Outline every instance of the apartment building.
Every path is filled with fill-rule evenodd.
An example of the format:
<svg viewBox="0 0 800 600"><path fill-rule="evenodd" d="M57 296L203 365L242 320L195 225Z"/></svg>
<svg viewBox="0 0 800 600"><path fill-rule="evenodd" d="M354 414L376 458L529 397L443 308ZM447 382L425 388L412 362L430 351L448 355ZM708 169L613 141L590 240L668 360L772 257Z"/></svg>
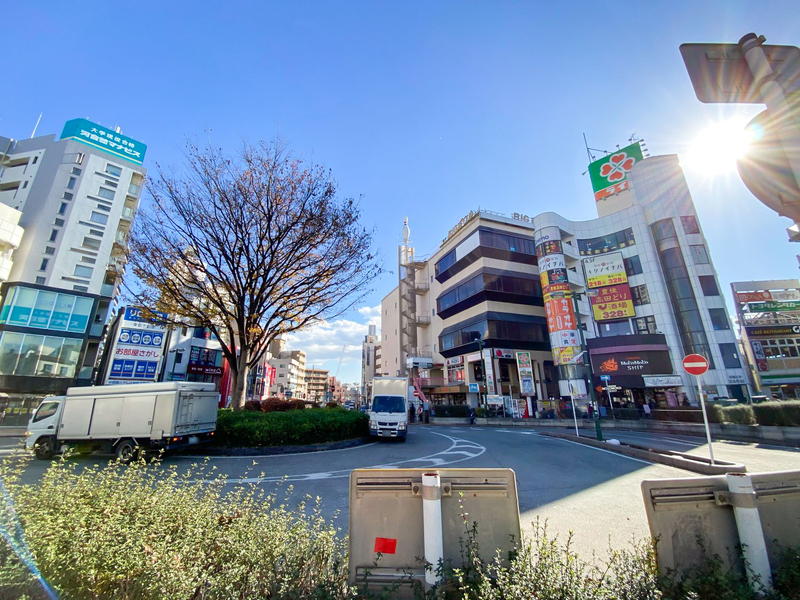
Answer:
<svg viewBox="0 0 800 600"><path fill-rule="evenodd" d="M379 340L377 334L375 325L368 325L368 333L364 338L362 345L361 368L361 378L360 393L361 397L370 397L372 389L372 380L376 374L380 375L380 360L381 354Z"/></svg>
<svg viewBox="0 0 800 600"><path fill-rule="evenodd" d="M304 400L308 399L306 377L306 353L300 350L286 350L284 340L276 340L270 350L272 357L269 361L269 365L275 369L275 376L274 381L270 387L270 395L274 396Z"/></svg>
<svg viewBox="0 0 800 600"><path fill-rule="evenodd" d="M0 317L0 388L13 401L28 407L44 394L64 391L70 385L91 383L100 340L124 269L126 241L138 204L146 171L142 166L146 145L115 130L80 118L67 121L59 138L52 135L20 140L0 137L0 204L20 213L19 225L24 231L13 257L7 280L0 287L2 298ZM7 254L7 243L0 250Z"/></svg>
<svg viewBox="0 0 800 600"><path fill-rule="evenodd" d="M324 404L327 400L327 392L329 376L329 372L326 370L310 368L305 370L305 380L307 392L307 400L320 404Z"/></svg>

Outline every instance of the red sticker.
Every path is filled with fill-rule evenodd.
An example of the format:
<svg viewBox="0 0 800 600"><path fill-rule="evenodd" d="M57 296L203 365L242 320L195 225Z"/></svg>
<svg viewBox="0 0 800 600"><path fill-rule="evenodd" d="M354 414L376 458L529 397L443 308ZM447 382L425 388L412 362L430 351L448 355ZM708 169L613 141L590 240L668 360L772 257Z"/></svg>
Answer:
<svg viewBox="0 0 800 600"><path fill-rule="evenodd" d="M378 553L387 554L396 554L397 539L389 538L375 537L374 552Z"/></svg>

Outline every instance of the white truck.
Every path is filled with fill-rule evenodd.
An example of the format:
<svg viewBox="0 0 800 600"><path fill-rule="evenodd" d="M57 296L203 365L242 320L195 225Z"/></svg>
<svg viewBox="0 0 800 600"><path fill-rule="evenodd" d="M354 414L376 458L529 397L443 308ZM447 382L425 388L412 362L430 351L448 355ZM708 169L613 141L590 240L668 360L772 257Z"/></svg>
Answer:
<svg viewBox="0 0 800 600"><path fill-rule="evenodd" d="M409 403L408 399L409 391L408 380L403 377L373 377L372 396L369 411L369 421L370 435L379 438L394 438L405 441L407 435Z"/></svg>
<svg viewBox="0 0 800 600"><path fill-rule="evenodd" d="M215 392L213 383L168 382L80 387L69 388L64 396L45 397L29 421L26 445L38 458L48 459L70 447L83 451L111 451L123 462L129 462L142 453L167 450L212 440L216 428L219 394Z"/></svg>

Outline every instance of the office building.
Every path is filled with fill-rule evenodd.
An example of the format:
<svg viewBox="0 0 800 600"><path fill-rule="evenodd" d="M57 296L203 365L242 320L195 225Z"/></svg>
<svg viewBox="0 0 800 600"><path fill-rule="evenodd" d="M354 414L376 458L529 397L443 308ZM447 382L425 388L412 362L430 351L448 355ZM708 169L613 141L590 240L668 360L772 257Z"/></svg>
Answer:
<svg viewBox="0 0 800 600"><path fill-rule="evenodd" d="M1 286L2 304L0 315L0 388L18 408L28 407L44 394L64 391L69 385L91 384L100 340L124 269L126 241L138 203L146 171L142 166L146 148L145 144L85 119L68 120L58 140L53 134L19 141L0 137L0 203L20 213L19 224L24 230L6 281Z"/></svg>
<svg viewBox="0 0 800 600"><path fill-rule="evenodd" d="M754 390L756 394L779 399L800 399L800 279L735 282L731 284L742 346L749 365Z"/></svg>
<svg viewBox="0 0 800 600"><path fill-rule="evenodd" d="M484 210L470 212L450 230L439 248L429 259L416 258L406 235L399 251L400 283L382 302L382 352L391 374L409 374L422 393L436 403L497 403L508 413L521 414L555 410L558 398L573 397L585 404L599 388L606 403L610 394L617 406L649 404L667 407L698 403L694 378L682 372L681 359L685 354L699 353L709 358L712 367L702 380L706 397L745 398L747 380L713 264L676 156L645 157L638 143L590 164L599 217L575 222L551 211L533 217L523 212L506 216Z"/></svg>
<svg viewBox="0 0 800 600"><path fill-rule="evenodd" d="M362 345L361 370L361 379L360 394L362 398L371 396L372 386L372 379L381 373L379 363L381 355L380 346L376 330L376 326L372 324L368 326L368 333L364 338Z"/></svg>

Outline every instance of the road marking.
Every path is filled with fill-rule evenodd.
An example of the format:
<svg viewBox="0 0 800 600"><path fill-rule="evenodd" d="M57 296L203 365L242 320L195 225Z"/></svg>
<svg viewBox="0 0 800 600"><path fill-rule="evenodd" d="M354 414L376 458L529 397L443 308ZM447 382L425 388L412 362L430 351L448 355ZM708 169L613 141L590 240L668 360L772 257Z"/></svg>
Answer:
<svg viewBox="0 0 800 600"><path fill-rule="evenodd" d="M542 436L568 443L578 445L590 449L614 455L614 456L649 465L653 465L657 463L655 463L648 461L632 457L609 450L604 449L591 446L570 440L562 438L555 438L548 436Z"/></svg>
<svg viewBox="0 0 800 600"><path fill-rule="evenodd" d="M197 455L190 455L176 454L169 456L172 458L201 459L244 459L267 458L277 458L291 456L308 455L322 453L336 452L363 448L377 444L377 441L350 447L325 450L277 454L253 455L225 455L221 456Z"/></svg>
<svg viewBox="0 0 800 600"><path fill-rule="evenodd" d="M225 480L223 484L240 483L291 482L327 479L339 479L349 477L353 468L376 468L383 469L424 467L435 467L453 464L473 459L485 453L487 447L472 441L436 432L430 430L431 434L447 438L452 443L448 448L430 455L405 459L389 463L330 471L276 476L230 478ZM204 483L218 482L218 479L200 481ZM285 455L269 455L273 456L287 456Z"/></svg>

